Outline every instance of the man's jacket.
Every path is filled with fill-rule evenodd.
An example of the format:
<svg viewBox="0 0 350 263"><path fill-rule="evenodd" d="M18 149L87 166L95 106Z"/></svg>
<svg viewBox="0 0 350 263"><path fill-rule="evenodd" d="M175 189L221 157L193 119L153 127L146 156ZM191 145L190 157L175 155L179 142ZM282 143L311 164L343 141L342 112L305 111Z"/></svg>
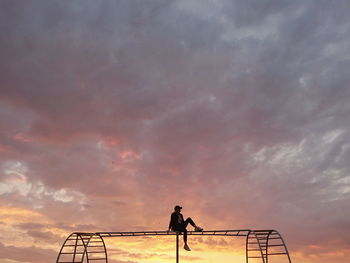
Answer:
<svg viewBox="0 0 350 263"><path fill-rule="evenodd" d="M171 215L171 217L169 225L169 229L175 229L179 227L184 220L183 215L181 213L173 212Z"/></svg>

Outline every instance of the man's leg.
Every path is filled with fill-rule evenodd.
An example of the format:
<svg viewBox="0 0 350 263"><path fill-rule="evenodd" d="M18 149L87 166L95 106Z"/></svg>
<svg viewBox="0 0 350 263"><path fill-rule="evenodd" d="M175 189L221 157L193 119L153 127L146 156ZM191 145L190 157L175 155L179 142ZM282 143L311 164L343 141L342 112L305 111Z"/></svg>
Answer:
<svg viewBox="0 0 350 263"><path fill-rule="evenodd" d="M186 246L187 244L187 231L185 227L182 231L183 231L183 239Z"/></svg>
<svg viewBox="0 0 350 263"><path fill-rule="evenodd" d="M183 233L183 239L186 246L187 243L187 234L186 225L188 225L184 223L186 222L182 222L182 224L174 229L176 231Z"/></svg>
<svg viewBox="0 0 350 263"><path fill-rule="evenodd" d="M192 251L191 250L188 245L187 242L187 231L185 227L183 230L184 247L184 249L188 251Z"/></svg>
<svg viewBox="0 0 350 263"><path fill-rule="evenodd" d="M192 219L191 218L187 218L184 222L185 223L185 227L187 227L188 223L194 227L196 227L196 225Z"/></svg>
<svg viewBox="0 0 350 263"><path fill-rule="evenodd" d="M188 224L190 224L195 228L194 231L203 231L203 228L197 226L191 218L187 218L185 222L184 220L184 224L186 228Z"/></svg>

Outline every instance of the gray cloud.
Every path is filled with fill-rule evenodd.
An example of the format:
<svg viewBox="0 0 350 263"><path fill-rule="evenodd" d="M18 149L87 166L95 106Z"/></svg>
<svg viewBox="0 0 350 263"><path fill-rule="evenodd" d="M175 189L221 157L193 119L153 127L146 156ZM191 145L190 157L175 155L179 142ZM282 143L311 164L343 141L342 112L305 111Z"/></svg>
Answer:
<svg viewBox="0 0 350 263"><path fill-rule="evenodd" d="M1 83L0 110L0 154L2 162L1 182L9 182L9 175L4 172L9 163L19 161L26 167L26 184L44 184L47 196L39 195L35 187L24 198L18 187L4 195L5 201L28 208L40 204L44 214L66 225L76 222L84 215L87 220L79 224L96 226L106 229L114 227L117 219L117 230L136 228L166 228L168 215L175 202L184 204L187 213L211 227L270 227L280 229L295 250L302 249L297 243L302 235L303 245L317 244L332 249L332 241L341 240L338 247L345 248L349 245L347 234L349 212L349 97L349 3L345 1L219 1L119 1L49 2L33 1L21 4L11 1L2 1L0 5L1 43L0 79ZM75 202L61 202L56 192L65 189ZM153 223L146 219L157 218Z"/></svg>
<svg viewBox="0 0 350 263"><path fill-rule="evenodd" d="M0 252L1 250L0 257L2 259L8 259L15 260L21 262L34 262L43 263L48 261L49 260L53 261L57 257L56 252L50 249L43 249L32 246L33 247L25 247L5 246L4 244L0 243Z"/></svg>

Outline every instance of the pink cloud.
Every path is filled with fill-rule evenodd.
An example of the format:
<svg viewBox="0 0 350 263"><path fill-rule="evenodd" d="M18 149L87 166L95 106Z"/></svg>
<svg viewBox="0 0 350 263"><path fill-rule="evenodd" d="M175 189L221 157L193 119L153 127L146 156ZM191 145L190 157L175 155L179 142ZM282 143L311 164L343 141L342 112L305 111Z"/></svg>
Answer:
<svg viewBox="0 0 350 263"><path fill-rule="evenodd" d="M15 231L24 232L27 238L46 239L53 246L65 232L80 231L166 229L174 204L183 204L185 216L190 216L206 229L221 228L275 228L281 231L292 251L300 258L310 256L310 262L316 262L324 249L340 258L348 246L349 190L349 114L348 33L348 4L311 3L297 2L285 4L273 2L265 3L198 3L187 1L141 3L137 2L89 1L83 4L57 2L47 3L15 4L6 1L0 4L0 22L2 26L0 73L0 203L2 207L26 209L37 212L50 222L45 227L31 222L13 224ZM4 256L19 251L13 260L21 261L30 248L35 251L29 263L51 256L52 252L20 244L12 245L1 240ZM6 224L1 224L0 229L8 231ZM214 240L207 245L220 245Z"/></svg>

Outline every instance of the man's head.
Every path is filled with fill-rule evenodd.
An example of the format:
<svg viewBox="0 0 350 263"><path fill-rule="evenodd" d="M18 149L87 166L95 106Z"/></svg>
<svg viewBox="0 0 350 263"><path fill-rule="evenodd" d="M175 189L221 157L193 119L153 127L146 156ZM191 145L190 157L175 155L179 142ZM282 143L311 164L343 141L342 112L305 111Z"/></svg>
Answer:
<svg viewBox="0 0 350 263"><path fill-rule="evenodd" d="M177 204L174 208L175 211L177 212L181 212L182 207L178 205Z"/></svg>

